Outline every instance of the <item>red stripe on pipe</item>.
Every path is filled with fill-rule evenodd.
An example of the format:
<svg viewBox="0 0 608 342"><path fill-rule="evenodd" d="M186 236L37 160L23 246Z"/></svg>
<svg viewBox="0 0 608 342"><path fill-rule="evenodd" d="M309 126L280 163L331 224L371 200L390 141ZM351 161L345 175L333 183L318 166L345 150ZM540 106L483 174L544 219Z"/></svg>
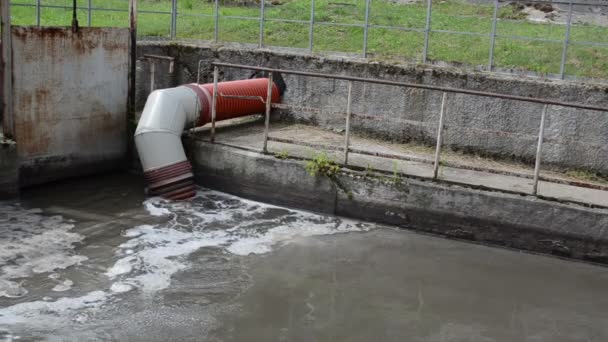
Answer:
<svg viewBox="0 0 608 342"><path fill-rule="evenodd" d="M193 177L191 164L187 161L183 161L177 163L152 170L145 171L144 176L147 182L149 190L151 194L161 196L168 199L177 200L182 200L190 198L195 195L195 187Z"/></svg>

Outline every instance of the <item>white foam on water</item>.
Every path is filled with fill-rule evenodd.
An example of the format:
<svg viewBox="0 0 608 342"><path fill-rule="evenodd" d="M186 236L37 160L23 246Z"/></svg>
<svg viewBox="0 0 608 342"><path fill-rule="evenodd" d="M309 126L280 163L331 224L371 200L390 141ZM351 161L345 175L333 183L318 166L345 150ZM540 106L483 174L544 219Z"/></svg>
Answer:
<svg viewBox="0 0 608 342"><path fill-rule="evenodd" d="M219 245L227 241L226 234L221 232L213 232L205 233L180 231L176 229L142 225L130 230L137 233L136 237L120 245L118 254L123 256L105 274L111 278L120 278L119 282L126 282L135 286L146 292L151 292L166 288L170 285L171 276L175 273L186 268L187 264L185 257L203 247Z"/></svg>
<svg viewBox="0 0 608 342"><path fill-rule="evenodd" d="M85 256L74 254L74 246L84 238L82 235L72 232L73 224L59 216L43 216L41 209L25 209L17 205L12 204L0 203L0 262L0 297L17 297L25 295L27 291L17 279L29 277L34 274L45 273L67 268L87 260Z"/></svg>
<svg viewBox="0 0 608 342"><path fill-rule="evenodd" d="M74 298L61 298L55 301L39 301L27 302L0 309L0 325L4 325L27 324L28 326L45 327L52 327L63 324L66 319L73 320L82 316L82 311L85 310L97 309L104 304L108 297L107 293L103 291L93 291L83 296Z"/></svg>
<svg viewBox="0 0 608 342"><path fill-rule="evenodd" d="M124 293L132 290L135 287L131 284L125 283L113 283L110 289L112 292L117 293Z"/></svg>
<svg viewBox="0 0 608 342"><path fill-rule="evenodd" d="M113 297L136 290L147 295L171 286L171 279L176 273L187 269L190 265L189 257L198 250L208 247L220 248L227 253L238 255L263 254L272 251L274 246L288 243L298 238L303 237L370 230L373 226L335 217L308 213L255 202L213 191L199 190L193 201L173 202L155 198L144 201L144 207L150 215L166 217L166 222L150 225L140 225L127 230L122 234L127 240L116 248L114 264L106 270L105 275L113 281L109 288L94 291L80 297L27 302L0 309L0 325L25 324L35 327L51 327L84 322ZM83 236L70 231L73 225L58 216L44 217L39 210L29 211L16 207L11 207L4 216L11 215L16 217L14 221L0 217L0 239L12 226L14 233L6 235L8 243L0 247L0 292L3 288L2 281L10 281L13 294L19 294L19 283L10 279L27 277L36 273L48 272L49 281L55 282L54 291L68 291L74 284L53 271L83 262L86 257L73 254L74 244L82 240ZM17 258L17 253L25 256Z"/></svg>
<svg viewBox="0 0 608 342"><path fill-rule="evenodd" d="M170 215L171 213L168 209L157 206L156 204L161 202L163 200L162 199L158 197L153 197L155 198L151 198L144 202L145 207L149 214L153 216L163 216Z"/></svg>
<svg viewBox="0 0 608 342"><path fill-rule="evenodd" d="M73 285L73 281L69 279L67 279L62 282L58 284L53 287L52 291L59 292L63 292L71 289Z"/></svg>
<svg viewBox="0 0 608 342"><path fill-rule="evenodd" d="M142 225L128 230L122 235L131 238L119 246L117 254L120 258L107 270L106 275L112 279L116 280L115 284L129 283L147 293L161 290L170 286L172 275L189 267L187 257L203 247L219 247L230 253L238 255L261 254L270 252L275 245L288 243L296 238L368 230L373 226L344 219L292 210L243 199L215 191L199 190L193 201L173 202L155 198L145 201L144 206L151 215L156 216L161 213L172 218L167 222L156 225Z"/></svg>

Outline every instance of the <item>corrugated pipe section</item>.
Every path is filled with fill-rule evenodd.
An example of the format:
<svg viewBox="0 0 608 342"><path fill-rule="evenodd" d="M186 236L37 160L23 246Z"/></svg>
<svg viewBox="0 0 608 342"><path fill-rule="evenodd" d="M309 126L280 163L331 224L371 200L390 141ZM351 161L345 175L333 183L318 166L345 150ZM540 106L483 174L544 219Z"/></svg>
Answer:
<svg viewBox="0 0 608 342"><path fill-rule="evenodd" d="M175 200L189 199L196 194L191 163L187 160L181 141L181 135L185 129L201 126L211 122L211 108L214 84L189 84L173 88L157 90L149 95L134 135L136 146L143 169L149 194ZM216 112L216 121L263 113L265 109L265 100L269 78L255 78L251 79L218 83L218 94ZM286 86L281 78L277 77L273 85L271 101L275 104L280 101ZM239 99L231 96L259 97L259 99Z"/></svg>

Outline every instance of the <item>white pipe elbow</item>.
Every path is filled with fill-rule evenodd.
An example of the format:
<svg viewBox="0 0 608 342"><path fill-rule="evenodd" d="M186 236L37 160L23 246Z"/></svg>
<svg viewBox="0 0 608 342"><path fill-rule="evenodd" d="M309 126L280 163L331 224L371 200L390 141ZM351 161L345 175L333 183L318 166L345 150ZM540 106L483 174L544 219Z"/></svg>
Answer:
<svg viewBox="0 0 608 342"><path fill-rule="evenodd" d="M181 141L181 136L185 128L193 127L199 117L200 109L199 99L195 91L185 86L153 91L148 98L134 135L136 146L144 172L157 169L187 160Z"/></svg>

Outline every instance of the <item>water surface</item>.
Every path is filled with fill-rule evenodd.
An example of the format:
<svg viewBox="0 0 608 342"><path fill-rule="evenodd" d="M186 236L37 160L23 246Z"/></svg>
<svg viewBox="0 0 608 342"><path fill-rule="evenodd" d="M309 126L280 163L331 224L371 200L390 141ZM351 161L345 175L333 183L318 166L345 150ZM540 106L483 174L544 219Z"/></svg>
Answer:
<svg viewBox="0 0 608 342"><path fill-rule="evenodd" d="M608 275L607 268L442 239L373 224L272 206L201 188L192 202L172 202L143 198L139 177L118 174L101 177L75 180L29 190L19 202L0 202L0 340L96 341L528 341L607 341L608 337Z"/></svg>

